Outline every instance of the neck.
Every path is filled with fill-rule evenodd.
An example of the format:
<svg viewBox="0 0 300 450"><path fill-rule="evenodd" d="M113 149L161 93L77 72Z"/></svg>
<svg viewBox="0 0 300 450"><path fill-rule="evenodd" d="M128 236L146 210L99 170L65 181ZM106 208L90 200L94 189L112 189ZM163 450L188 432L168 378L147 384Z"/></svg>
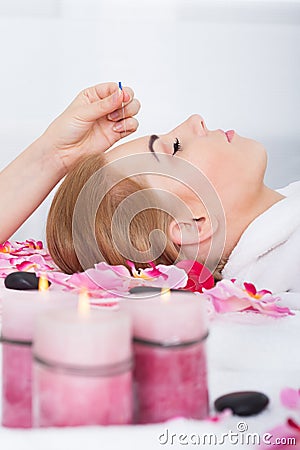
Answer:
<svg viewBox="0 0 300 450"><path fill-rule="evenodd" d="M233 217L227 218L227 230L231 230L230 234L226 235L226 241L224 251L224 257L227 259L230 255L232 251L237 244L245 230L256 218L262 214L272 206L276 203L286 197L264 185L263 185L260 191L251 205L247 205L246 210L240 211Z"/></svg>

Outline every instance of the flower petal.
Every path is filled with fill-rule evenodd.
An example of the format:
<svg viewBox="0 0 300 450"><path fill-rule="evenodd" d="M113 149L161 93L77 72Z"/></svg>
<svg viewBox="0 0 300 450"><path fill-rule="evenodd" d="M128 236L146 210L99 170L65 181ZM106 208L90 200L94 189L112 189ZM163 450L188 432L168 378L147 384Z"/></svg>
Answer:
<svg viewBox="0 0 300 450"><path fill-rule="evenodd" d="M16 264L16 269L20 271L30 271L32 269L37 268L37 265L29 261L25 261L19 264Z"/></svg>
<svg viewBox="0 0 300 450"><path fill-rule="evenodd" d="M95 269L100 270L98 269L103 270L101 269L105 267L107 268L109 267L112 271L121 276L130 277L131 275L129 271L125 266L121 265L109 265L105 262L101 262L95 265Z"/></svg>
<svg viewBox="0 0 300 450"><path fill-rule="evenodd" d="M184 270L173 265L168 265L170 266L159 264L157 268L161 274L163 280L168 281L163 285L167 288L174 289L178 289L183 287L186 285L188 278L187 274Z"/></svg>
<svg viewBox="0 0 300 450"><path fill-rule="evenodd" d="M263 290L256 291L258 292L256 293L262 296L268 294L272 294L272 292L268 290L263 289Z"/></svg>
<svg viewBox="0 0 300 450"><path fill-rule="evenodd" d="M149 264L151 267L151 269L146 268L145 270L144 268L144 272L151 277L154 278L162 276L164 280L168 279L168 275L167 275L158 269L159 266L154 266L156 265L152 262L149 262Z"/></svg>
<svg viewBox="0 0 300 450"><path fill-rule="evenodd" d="M140 269L136 269L134 263L130 261L126 261L126 262L131 269L132 273L132 275L136 278L140 278L146 280L152 280L162 276L163 280L168 278L167 275L162 272L157 268L153 262L148 262L148 263L151 267L152 268Z"/></svg>
<svg viewBox="0 0 300 450"><path fill-rule="evenodd" d="M298 389L289 388L285 388L281 390L280 395L280 399L282 404L286 407L292 409L299 409L300 411L300 393Z"/></svg>
<svg viewBox="0 0 300 450"><path fill-rule="evenodd" d="M268 432L263 435L268 438L266 442L265 438L258 448L261 450L267 450L271 448L281 449L292 448L298 448L298 445L289 445L288 443L289 439L293 439L295 442L299 442L300 435L298 431L287 423L286 424L277 426L272 429L268 430ZM279 443L282 442L282 445Z"/></svg>
<svg viewBox="0 0 300 450"><path fill-rule="evenodd" d="M11 249L11 245L9 241L7 241L2 244L0 244L0 252L3 253L10 253Z"/></svg>
<svg viewBox="0 0 300 450"><path fill-rule="evenodd" d="M255 286L251 283L244 282L244 286L247 292L253 295L256 295L257 293Z"/></svg>
<svg viewBox="0 0 300 450"><path fill-rule="evenodd" d="M202 292L202 288L209 289L214 286L214 279L211 273L208 268L196 261L188 260L182 260L176 264L176 267L185 270L188 276L188 281L184 289L196 292Z"/></svg>
<svg viewBox="0 0 300 450"><path fill-rule="evenodd" d="M216 414L212 416L210 416L205 420L212 422L220 422L226 419L227 418L232 416L233 414L232 410L229 408L227 408L223 410L223 411Z"/></svg>
<svg viewBox="0 0 300 450"><path fill-rule="evenodd" d="M55 285L56 284L71 289L70 285L68 284L68 280L70 277L71 276L64 273L56 271L52 271L47 273L47 278L51 283ZM42 275L43 271L39 271L39 269L36 273L37 277L38 276Z"/></svg>
<svg viewBox="0 0 300 450"><path fill-rule="evenodd" d="M292 428L298 431L299 433L300 431L300 425L295 422L294 419L290 418L287 419L287 424Z"/></svg>
<svg viewBox="0 0 300 450"><path fill-rule="evenodd" d="M225 279L218 282L214 288L210 289L202 289L205 296L210 300L214 307L216 312L246 311L247 310L256 312L274 317L278 317L290 315L294 315L289 308L279 306L275 303L281 299L268 293L259 298L254 298L253 293L257 289L250 283L244 283L244 286L247 286L247 290L243 289L231 281Z"/></svg>
<svg viewBox="0 0 300 450"><path fill-rule="evenodd" d="M84 272L74 274L65 279L59 277L58 282L62 284L70 289L75 290L85 287L88 291L88 292L100 290L107 291L107 296L112 295L126 293L128 292L131 279L131 277L120 275L118 271L113 270L107 263L101 265L97 265L97 269L95 268L88 269Z"/></svg>

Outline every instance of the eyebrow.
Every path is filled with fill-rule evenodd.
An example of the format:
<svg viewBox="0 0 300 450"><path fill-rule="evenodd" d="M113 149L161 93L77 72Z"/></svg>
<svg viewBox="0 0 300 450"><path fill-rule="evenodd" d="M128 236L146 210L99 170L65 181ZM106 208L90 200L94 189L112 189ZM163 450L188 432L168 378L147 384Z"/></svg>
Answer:
<svg viewBox="0 0 300 450"><path fill-rule="evenodd" d="M158 162L159 160L159 159L153 148L153 145L156 140L159 139L159 136L155 135L151 135L149 139L148 146L148 147L150 151L150 153L151 151Z"/></svg>

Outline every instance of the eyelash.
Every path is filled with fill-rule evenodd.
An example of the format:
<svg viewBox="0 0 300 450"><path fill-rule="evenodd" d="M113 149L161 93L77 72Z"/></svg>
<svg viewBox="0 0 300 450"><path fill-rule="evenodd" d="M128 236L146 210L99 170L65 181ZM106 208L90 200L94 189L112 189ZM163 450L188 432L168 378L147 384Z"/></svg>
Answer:
<svg viewBox="0 0 300 450"><path fill-rule="evenodd" d="M174 156L177 152L178 151L182 150L181 149L181 144L178 138L175 138L175 140L173 144L173 154Z"/></svg>

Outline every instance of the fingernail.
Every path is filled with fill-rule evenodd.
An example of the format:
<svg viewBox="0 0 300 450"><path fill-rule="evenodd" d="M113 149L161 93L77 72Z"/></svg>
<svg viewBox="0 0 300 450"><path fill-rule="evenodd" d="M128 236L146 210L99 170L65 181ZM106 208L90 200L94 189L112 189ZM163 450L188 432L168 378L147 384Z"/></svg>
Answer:
<svg viewBox="0 0 300 450"><path fill-rule="evenodd" d="M119 115L118 111L115 111L111 113L108 115L108 118L113 120L118 118L119 116Z"/></svg>
<svg viewBox="0 0 300 450"><path fill-rule="evenodd" d="M121 123L117 123L119 124L114 125L113 130L116 131L123 131L123 124Z"/></svg>

